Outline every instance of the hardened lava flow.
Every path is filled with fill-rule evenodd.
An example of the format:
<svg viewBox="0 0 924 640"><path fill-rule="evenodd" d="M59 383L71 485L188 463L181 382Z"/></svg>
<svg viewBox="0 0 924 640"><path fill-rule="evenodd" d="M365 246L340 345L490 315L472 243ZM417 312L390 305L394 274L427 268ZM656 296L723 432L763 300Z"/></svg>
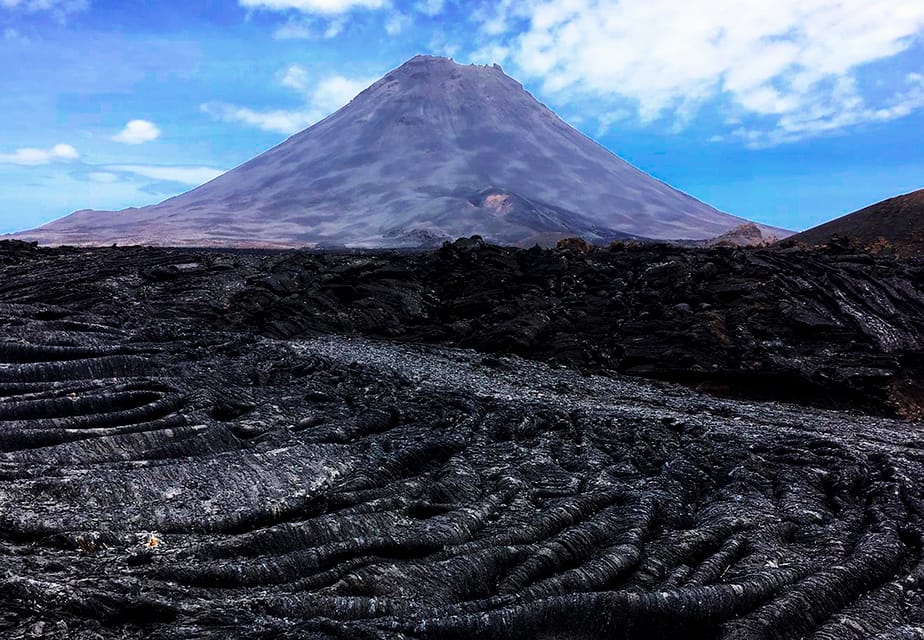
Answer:
<svg viewBox="0 0 924 640"><path fill-rule="evenodd" d="M920 325L920 267L872 256L652 247L593 252L511 250L464 241L430 254L329 255L217 253L142 249L48 250L12 243L0 246L0 631L4 638L552 638L923 639L924 432L912 421L891 418L917 406L912 372ZM755 371L729 399L616 371L670 378L679 367L681 329L700 378L685 383L715 387L738 371ZM830 411L854 390L853 411Z"/></svg>

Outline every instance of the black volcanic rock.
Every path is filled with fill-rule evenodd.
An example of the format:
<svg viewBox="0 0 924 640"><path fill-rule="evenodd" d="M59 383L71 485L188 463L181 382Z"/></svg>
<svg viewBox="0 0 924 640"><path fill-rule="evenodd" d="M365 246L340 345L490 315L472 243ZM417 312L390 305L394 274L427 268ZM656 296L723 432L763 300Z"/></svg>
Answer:
<svg viewBox="0 0 924 640"><path fill-rule="evenodd" d="M660 343L675 366L685 353L705 364L708 350L756 366L815 345L816 357L836 367L854 339L854 366L878 376L919 337L921 268L913 263L816 253L625 247L613 252L511 250L473 240L450 245L434 255L330 255L184 252L149 249L55 250L0 244L0 637L103 640L413 638L617 638L625 640L900 639L920 637L924 621L924 458L920 425L862 415L712 398L670 385L580 372L497 353L511 343L547 358L593 358L584 330L609 331L651 355ZM438 341L465 335L494 349L496 354L383 340L388 330ZM643 320L654 337L643 341Z"/></svg>
<svg viewBox="0 0 924 640"><path fill-rule="evenodd" d="M917 191L888 199L790 237L787 242L814 245L826 244L834 237L861 247L885 248L890 246L901 253L912 255L924 255L924 188Z"/></svg>
<svg viewBox="0 0 924 640"><path fill-rule="evenodd" d="M688 248L631 243L590 251L585 244L562 242L563 250L501 248L475 238L449 243L432 253L316 254L301 252L235 253L185 253L154 249L48 250L25 244L10 245L0 256L0 298L21 303L66 304L75 299L94 312L117 314L127 322L146 323L145 314L184 320L189 326L290 339L333 333L459 346L497 354L513 354L594 371L612 371L678 382L718 394L858 410L891 416L924 417L924 267L917 260L895 260L884 255L787 249Z"/></svg>
<svg viewBox="0 0 924 640"><path fill-rule="evenodd" d="M82 211L17 237L55 244L145 244L173 246L419 246L474 234L505 244L553 243L564 237L579 236L602 243L629 235L656 238L706 239L723 233L745 221L725 214L641 172L563 122L497 67L463 66L442 58L418 56L376 82L335 114L211 182L157 205L117 212Z"/></svg>

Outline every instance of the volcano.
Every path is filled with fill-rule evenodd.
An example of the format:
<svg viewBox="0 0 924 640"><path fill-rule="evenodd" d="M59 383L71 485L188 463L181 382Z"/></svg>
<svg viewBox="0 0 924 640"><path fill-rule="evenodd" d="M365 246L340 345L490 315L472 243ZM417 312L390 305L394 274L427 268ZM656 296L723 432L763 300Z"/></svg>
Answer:
<svg viewBox="0 0 924 640"><path fill-rule="evenodd" d="M638 170L561 120L497 66L460 65L446 58L419 55L383 77L334 114L253 159L199 187L155 205L113 212L84 210L14 237L49 244L97 245L114 243L177 246L332 246L378 247L425 246L476 233L493 242L508 244L548 243L572 235L599 242L628 237L660 239L707 239L721 234L747 221L723 213Z"/></svg>

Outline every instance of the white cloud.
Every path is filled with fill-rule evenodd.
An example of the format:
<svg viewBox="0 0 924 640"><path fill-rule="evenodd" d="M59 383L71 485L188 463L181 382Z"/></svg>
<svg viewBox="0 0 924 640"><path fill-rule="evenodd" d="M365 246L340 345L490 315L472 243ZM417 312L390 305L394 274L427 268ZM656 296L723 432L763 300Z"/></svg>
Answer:
<svg viewBox="0 0 924 640"><path fill-rule="evenodd" d="M406 27L410 25L411 21L409 16L397 12L388 17L385 23L385 29L387 34L391 36L399 35Z"/></svg>
<svg viewBox="0 0 924 640"><path fill-rule="evenodd" d="M461 46L449 38L445 32L441 31L435 31L432 35L428 44L428 50L435 55L440 55L451 58L455 57L461 50Z"/></svg>
<svg viewBox="0 0 924 640"><path fill-rule="evenodd" d="M24 43L28 43L29 39L25 36L15 29L11 28L6 28L3 32L3 40Z"/></svg>
<svg viewBox="0 0 924 640"><path fill-rule="evenodd" d="M70 145L64 144L59 144L51 147L51 153L53 157L64 160L74 160L80 157L75 148Z"/></svg>
<svg viewBox="0 0 924 640"><path fill-rule="evenodd" d="M292 64L285 69L281 74L280 81L282 85L295 90L301 93L307 93L311 85L307 69L300 65Z"/></svg>
<svg viewBox="0 0 924 640"><path fill-rule="evenodd" d="M279 11L296 10L305 13L314 13L328 15L344 13L356 8L377 9L387 6L387 0L238 0L241 6L247 8Z"/></svg>
<svg viewBox="0 0 924 640"><path fill-rule="evenodd" d="M79 155L75 148L66 144L58 144L48 149L26 148L20 148L12 153L0 153L0 164L10 164L26 166L35 166L48 164L57 161L69 161L78 159Z"/></svg>
<svg viewBox="0 0 924 640"><path fill-rule="evenodd" d="M304 21L290 19L283 25L274 31L272 37L277 40L304 39L317 39L319 35L312 25Z"/></svg>
<svg viewBox="0 0 924 640"><path fill-rule="evenodd" d="M376 78L349 78L338 75L332 75L324 78L319 82L310 97L311 104L317 109L326 113L330 113L345 105L353 98L376 80Z"/></svg>
<svg viewBox="0 0 924 640"><path fill-rule="evenodd" d="M283 25L273 32L273 38L277 40L302 39L331 39L341 34L346 26L345 20L341 17L319 19L291 18Z"/></svg>
<svg viewBox="0 0 924 640"><path fill-rule="evenodd" d="M419 12L429 16L435 16L439 14L443 11L445 2L442 0L421 0L414 5L416 10Z"/></svg>
<svg viewBox="0 0 924 640"><path fill-rule="evenodd" d="M629 111L625 109L618 109L601 114L597 118L598 125L597 136L602 136L610 129L613 124L630 119L633 114Z"/></svg>
<svg viewBox="0 0 924 640"><path fill-rule="evenodd" d="M592 100L605 113L630 105L643 123L669 117L680 127L710 101L725 100L730 120L743 116L763 118L766 130L782 131L775 140L793 139L873 120L899 117L917 104L917 90L899 86L873 96L857 83L862 67L908 50L924 29L924 3L919 0L891 0L887 4L860 0L780 0L745 3L735 0L504 0L476 16L486 45L510 47L512 60L523 75L541 80L546 93Z"/></svg>
<svg viewBox="0 0 924 640"><path fill-rule="evenodd" d="M25 11L31 13L43 11L47 11L62 17L67 14L82 11L87 9L89 5L88 0L0 0L0 8Z"/></svg>
<svg viewBox="0 0 924 640"><path fill-rule="evenodd" d="M245 107L213 102L201 105L202 111L217 119L229 122L238 122L253 126L266 131L291 135L309 126L320 119L319 114L312 110L303 111L293 110L279 110L259 111Z"/></svg>
<svg viewBox="0 0 924 640"><path fill-rule="evenodd" d="M510 51L507 47L496 44L489 44L470 53L467 57L470 63L483 65L492 64L502 64L509 58Z"/></svg>
<svg viewBox="0 0 924 640"><path fill-rule="evenodd" d="M155 180L178 182L183 184L196 186L209 181L223 174L224 170L207 167L201 167L142 165L109 165L104 168L110 176L112 172L128 173ZM113 181L105 179L101 182ZM103 174L97 173L97 177Z"/></svg>
<svg viewBox="0 0 924 640"><path fill-rule="evenodd" d="M239 122L268 131L289 135L297 132L317 122L344 105L375 80L367 78L349 78L338 75L327 76L312 84L307 70L299 65L290 65L280 75L280 84L301 93L305 101L305 106L298 109L255 110L250 108L218 102L207 103L200 106L204 112L218 119L230 122Z"/></svg>
<svg viewBox="0 0 924 640"><path fill-rule="evenodd" d="M823 93L804 99L801 109L783 113L777 122L776 128L770 130L738 128L731 133L736 137L745 140L751 147L767 147L829 132L834 132L865 123L886 122L904 117L924 107L924 78L916 78L917 74L908 74L907 89L895 95L889 100L876 106L869 106L859 93L855 81L848 77L840 77L830 94Z"/></svg>
<svg viewBox="0 0 924 640"><path fill-rule="evenodd" d="M110 184L118 182L120 178L118 174L107 172L91 172L86 175L93 182L104 184Z"/></svg>
<svg viewBox="0 0 924 640"><path fill-rule="evenodd" d="M525 2L518 0L501 0L495 4L482 7L475 11L473 17L480 23L482 32L490 36L495 36L503 34L511 29L512 16L517 13L523 16L528 15L527 10L536 1L532 0Z"/></svg>
<svg viewBox="0 0 924 640"><path fill-rule="evenodd" d="M323 37L326 39L334 38L342 33L345 27L345 22L342 18L338 18L329 21L323 33Z"/></svg>
<svg viewBox="0 0 924 640"><path fill-rule="evenodd" d="M140 144L157 139L160 135L160 131L154 123L144 120L130 120L119 133L112 137L114 141L127 144Z"/></svg>

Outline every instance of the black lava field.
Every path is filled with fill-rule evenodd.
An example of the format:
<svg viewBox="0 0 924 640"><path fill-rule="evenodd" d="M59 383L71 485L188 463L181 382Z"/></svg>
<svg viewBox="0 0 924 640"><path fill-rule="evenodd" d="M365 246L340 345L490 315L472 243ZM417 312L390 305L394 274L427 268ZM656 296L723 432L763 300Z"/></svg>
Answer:
<svg viewBox="0 0 924 640"><path fill-rule="evenodd" d="M924 318L924 262L854 251L840 244L821 249L690 249L658 245L621 245L593 251L498 248L471 238L429 253L219 252L141 248L46 249L15 242L0 245L0 637L15 639L345 638L924 639Z"/></svg>

